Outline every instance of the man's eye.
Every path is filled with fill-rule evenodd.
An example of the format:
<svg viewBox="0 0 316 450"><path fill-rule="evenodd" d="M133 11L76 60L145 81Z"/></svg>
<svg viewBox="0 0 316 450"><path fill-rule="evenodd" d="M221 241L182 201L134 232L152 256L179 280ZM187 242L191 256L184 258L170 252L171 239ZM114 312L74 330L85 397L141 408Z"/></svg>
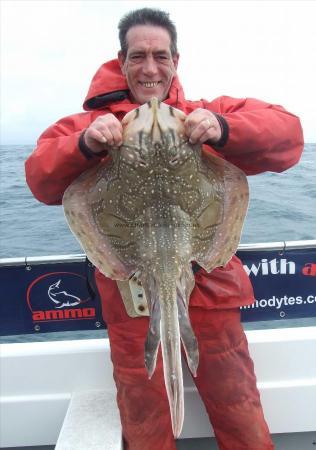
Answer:
<svg viewBox="0 0 316 450"><path fill-rule="evenodd" d="M142 55L134 55L130 56L130 59L133 61L137 61L141 59L142 57Z"/></svg>

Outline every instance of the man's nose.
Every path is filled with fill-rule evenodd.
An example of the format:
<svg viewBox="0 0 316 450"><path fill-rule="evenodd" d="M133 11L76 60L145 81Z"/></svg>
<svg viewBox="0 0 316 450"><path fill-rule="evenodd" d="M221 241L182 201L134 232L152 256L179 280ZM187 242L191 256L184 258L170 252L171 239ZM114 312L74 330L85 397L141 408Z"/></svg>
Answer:
<svg viewBox="0 0 316 450"><path fill-rule="evenodd" d="M152 76L156 74L157 72L157 64L155 60L152 56L148 56L145 60L144 62L143 69L144 74L148 76Z"/></svg>

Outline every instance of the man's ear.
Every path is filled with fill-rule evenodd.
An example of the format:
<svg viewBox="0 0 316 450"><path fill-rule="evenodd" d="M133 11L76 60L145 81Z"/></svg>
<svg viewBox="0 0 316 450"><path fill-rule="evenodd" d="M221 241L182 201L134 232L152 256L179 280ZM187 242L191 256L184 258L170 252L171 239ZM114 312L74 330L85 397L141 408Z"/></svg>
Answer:
<svg viewBox="0 0 316 450"><path fill-rule="evenodd" d="M174 65L175 69L177 70L178 65L180 56L179 53L176 53L176 54L172 56L172 58Z"/></svg>
<svg viewBox="0 0 316 450"><path fill-rule="evenodd" d="M124 75L125 75L125 69L124 67L126 58L121 50L118 53L118 59L121 70Z"/></svg>

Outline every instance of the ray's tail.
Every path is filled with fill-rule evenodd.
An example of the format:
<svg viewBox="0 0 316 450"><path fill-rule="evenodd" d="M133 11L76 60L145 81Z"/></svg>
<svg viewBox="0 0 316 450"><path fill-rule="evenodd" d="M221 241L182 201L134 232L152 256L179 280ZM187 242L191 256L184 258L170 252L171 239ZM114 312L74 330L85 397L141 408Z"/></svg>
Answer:
<svg viewBox="0 0 316 450"><path fill-rule="evenodd" d="M184 416L184 399L183 380L181 358L181 339L185 350L189 367L195 377L198 364L198 352L197 341L192 330L188 315L183 289L176 284L175 280L168 277L156 285L151 287L151 294L156 290L156 295L151 295L151 302L150 308L151 312L150 324L145 347L145 361L149 377L151 377L155 369L157 354L160 342L162 347L163 365L165 383L170 409L173 433L176 438L180 435L182 429Z"/></svg>
<svg viewBox="0 0 316 450"><path fill-rule="evenodd" d="M184 402L183 381L181 357L180 329L178 316L177 295L176 286L175 282L170 283L163 281L159 287L159 294L161 309L161 315L160 330L163 361L164 377L170 409L173 433L176 439L180 434L182 429L184 416Z"/></svg>

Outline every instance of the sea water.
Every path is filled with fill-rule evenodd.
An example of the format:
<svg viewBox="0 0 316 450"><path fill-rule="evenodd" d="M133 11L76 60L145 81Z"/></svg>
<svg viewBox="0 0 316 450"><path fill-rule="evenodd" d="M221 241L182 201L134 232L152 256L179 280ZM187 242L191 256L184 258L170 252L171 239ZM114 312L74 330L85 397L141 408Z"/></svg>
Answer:
<svg viewBox="0 0 316 450"><path fill-rule="evenodd" d="M82 253L80 246L70 231L64 217L62 206L48 206L40 203L32 195L25 181L24 162L33 150L32 146L10 145L1 147L0 171L1 175L0 211L0 258L53 255ZM242 235L241 243L260 243L312 239L316 239L316 182L315 178L316 160L316 144L306 144L301 160L296 166L282 173L266 173L248 177L250 188L250 204Z"/></svg>

